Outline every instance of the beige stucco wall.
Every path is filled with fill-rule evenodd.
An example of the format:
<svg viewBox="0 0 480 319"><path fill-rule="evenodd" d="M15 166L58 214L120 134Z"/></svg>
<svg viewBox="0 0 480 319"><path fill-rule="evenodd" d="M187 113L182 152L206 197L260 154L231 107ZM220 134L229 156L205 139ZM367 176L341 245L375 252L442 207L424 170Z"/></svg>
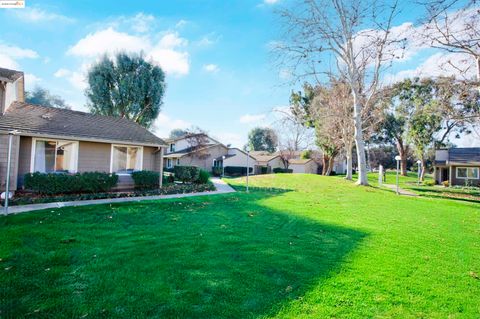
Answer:
<svg viewBox="0 0 480 319"><path fill-rule="evenodd" d="M217 145L201 152L203 156L199 157L194 155L186 156L180 158L180 165L195 166L199 167L208 171L212 170L213 163L213 159L220 157L227 154L228 150L227 148L221 145ZM174 165L178 165L175 162Z"/></svg>
<svg viewBox="0 0 480 319"><path fill-rule="evenodd" d="M143 150L143 170L158 171L159 171L160 165L160 164L159 160L160 156L156 154L160 153L157 148L151 147L144 147Z"/></svg>
<svg viewBox="0 0 480 319"><path fill-rule="evenodd" d="M18 162L18 189L23 185L24 175L30 172L31 160L32 138L23 136L20 139L20 146Z"/></svg>
<svg viewBox="0 0 480 319"><path fill-rule="evenodd" d="M316 174L317 172L317 165L313 160L305 164L290 164L288 168L293 170L293 173L301 173Z"/></svg>
<svg viewBox="0 0 480 319"><path fill-rule="evenodd" d="M0 192L5 191L6 186L7 166L9 135L7 134L0 134ZM12 191L17 189L18 163L20 136L13 136L12 145L11 162L10 181L10 185L9 189Z"/></svg>

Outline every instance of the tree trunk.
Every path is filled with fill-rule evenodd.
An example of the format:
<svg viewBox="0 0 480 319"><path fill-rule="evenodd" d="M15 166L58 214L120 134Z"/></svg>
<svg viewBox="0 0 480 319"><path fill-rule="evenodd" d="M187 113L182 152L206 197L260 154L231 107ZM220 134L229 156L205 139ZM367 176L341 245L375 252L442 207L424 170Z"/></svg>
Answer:
<svg viewBox="0 0 480 319"><path fill-rule="evenodd" d="M346 177L344 177L348 180L352 180L352 174L353 168L352 170L353 162L352 155L353 157L352 145L347 145L346 149L347 167Z"/></svg>
<svg viewBox="0 0 480 319"><path fill-rule="evenodd" d="M400 167L401 175L403 176L407 176L407 152L402 139L397 139L396 143L396 147L400 157L401 158L400 163Z"/></svg>
<svg viewBox="0 0 480 319"><path fill-rule="evenodd" d="M323 158L322 160L323 164L322 171L322 175L327 175L327 172L329 168L329 164L330 160L328 155L323 154Z"/></svg>
<svg viewBox="0 0 480 319"><path fill-rule="evenodd" d="M354 111L355 141L357 153L358 171L358 176L357 185L368 185L367 170L366 165L365 144L363 136L362 120L361 116L362 107L358 100L357 94L359 94L353 90L354 107Z"/></svg>
<svg viewBox="0 0 480 319"><path fill-rule="evenodd" d="M425 174L426 164L426 162L424 158L422 158L421 161L421 166L422 164L420 175L420 179L423 183L424 180Z"/></svg>
<svg viewBox="0 0 480 319"><path fill-rule="evenodd" d="M333 156L329 158L328 163L328 168L326 174L328 176L330 176L331 173L333 168L334 163L334 159L335 157Z"/></svg>

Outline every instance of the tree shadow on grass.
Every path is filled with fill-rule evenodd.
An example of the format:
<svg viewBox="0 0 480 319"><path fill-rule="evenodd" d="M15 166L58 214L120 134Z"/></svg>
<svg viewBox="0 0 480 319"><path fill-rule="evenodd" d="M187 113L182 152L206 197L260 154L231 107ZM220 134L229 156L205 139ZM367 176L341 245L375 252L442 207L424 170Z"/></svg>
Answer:
<svg viewBox="0 0 480 319"><path fill-rule="evenodd" d="M415 192L418 192L421 196L426 197L441 199L454 200L475 203L480 203L480 195L474 194L470 194L466 192L457 192L445 190L443 189L439 190L435 189L418 187L412 187L411 190Z"/></svg>
<svg viewBox="0 0 480 319"><path fill-rule="evenodd" d="M17 242L2 250L4 259L2 267L11 267L8 274L0 277L0 284L7 288L3 296L2 315L18 318L30 315L41 317L78 317L85 316L99 318L253 318L276 313L283 305L303 295L309 288L332 275L341 265L343 260L366 235L360 231L326 224L262 205L261 201L276 194L262 192L234 194L177 200L68 208L49 212L12 216L4 225L6 236L15 234Z"/></svg>

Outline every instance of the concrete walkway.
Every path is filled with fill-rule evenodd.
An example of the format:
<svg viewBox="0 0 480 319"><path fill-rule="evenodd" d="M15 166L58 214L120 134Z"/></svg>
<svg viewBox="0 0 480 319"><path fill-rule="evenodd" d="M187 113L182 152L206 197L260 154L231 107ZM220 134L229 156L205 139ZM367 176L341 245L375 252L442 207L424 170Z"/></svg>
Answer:
<svg viewBox="0 0 480 319"><path fill-rule="evenodd" d="M10 206L8 211L9 215L14 214L31 211L64 207L79 206L116 203L131 202L137 202L147 200L154 200L178 198L201 196L231 193L235 192L235 190L222 180L218 178L212 178L211 180L217 190L215 191L193 193L165 195L145 196L138 197L118 198L107 199L85 200L80 201L58 202L14 206ZM4 214L3 207L1 207L0 214Z"/></svg>
<svg viewBox="0 0 480 319"><path fill-rule="evenodd" d="M399 194L402 195L416 197L420 196L419 195L413 192L399 188ZM382 185L396 192L396 185L388 184L384 184Z"/></svg>

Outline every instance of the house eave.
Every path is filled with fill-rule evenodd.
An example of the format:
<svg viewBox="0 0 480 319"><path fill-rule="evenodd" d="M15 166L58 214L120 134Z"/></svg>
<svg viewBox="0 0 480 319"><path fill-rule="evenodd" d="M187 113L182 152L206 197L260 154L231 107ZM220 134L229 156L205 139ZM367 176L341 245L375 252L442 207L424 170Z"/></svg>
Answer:
<svg viewBox="0 0 480 319"><path fill-rule="evenodd" d="M90 142L127 145L140 146L157 147L166 148L167 146L162 144L148 143L137 141L132 141L109 139L105 139L92 137L78 136L70 135L54 134L42 133L24 132L20 131L16 134L20 136L42 138L53 139L72 140ZM11 130L0 130L0 133L4 134L8 134Z"/></svg>

